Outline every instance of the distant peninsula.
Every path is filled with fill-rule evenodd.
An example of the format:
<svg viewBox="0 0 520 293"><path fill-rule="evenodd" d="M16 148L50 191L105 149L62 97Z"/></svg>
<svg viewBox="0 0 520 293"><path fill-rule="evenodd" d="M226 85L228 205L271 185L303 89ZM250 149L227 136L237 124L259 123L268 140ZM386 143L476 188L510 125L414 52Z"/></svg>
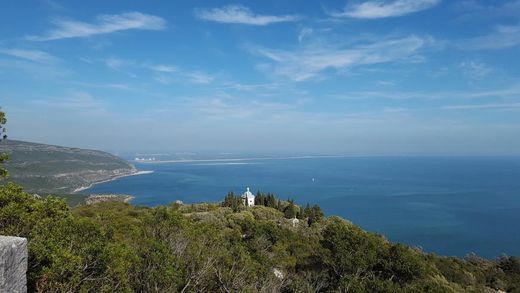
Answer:
<svg viewBox="0 0 520 293"><path fill-rule="evenodd" d="M70 194L87 188L95 184L115 179L120 177L139 174L136 168L124 159L102 151L81 149L13 140L5 140L0 145L0 152L9 154L9 160L5 165L10 175L10 179L24 187L27 192L43 194Z"/></svg>

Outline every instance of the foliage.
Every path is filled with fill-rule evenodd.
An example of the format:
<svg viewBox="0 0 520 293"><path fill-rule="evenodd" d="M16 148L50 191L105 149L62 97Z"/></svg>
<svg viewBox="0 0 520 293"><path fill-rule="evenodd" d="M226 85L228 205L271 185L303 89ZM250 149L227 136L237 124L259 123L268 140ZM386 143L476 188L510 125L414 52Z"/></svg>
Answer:
<svg viewBox="0 0 520 293"><path fill-rule="evenodd" d="M29 241L29 259L28 286L30 292L483 292L496 289L518 292L520 281L520 262L516 257L503 256L492 262L473 256L464 259L441 257L387 241L381 236L369 233L338 217L324 218L319 207L305 207L302 216L323 218L297 228L284 224L288 221L281 210L261 205L250 208L223 207L213 204L173 205L153 208L137 207L122 203L109 202L69 209L63 200L54 197L36 198L26 193L17 185L10 183L0 187L0 233L27 237ZM230 194L226 203L233 205L234 195ZM284 208L292 206L289 201L283 204Z"/></svg>
<svg viewBox="0 0 520 293"><path fill-rule="evenodd" d="M283 201L276 198L274 194L270 193L263 193L258 191L255 197L255 207L266 207L278 210L283 213L284 217L288 219L298 218L307 220L308 225L310 226L314 223L321 221L325 216L318 205L313 205L311 208L308 203L304 209L294 203L294 200L290 198L286 201ZM234 212L239 212L243 210L244 206L243 202L240 196L236 196L230 191L225 197L221 205L224 207L231 207Z"/></svg>
<svg viewBox="0 0 520 293"><path fill-rule="evenodd" d="M243 202L240 196L235 196L233 192L229 192L224 199L223 203L222 204L223 207L231 207L234 213L239 211L241 206L243 206Z"/></svg>
<svg viewBox="0 0 520 293"><path fill-rule="evenodd" d="M296 218L297 214L299 214L299 208L296 207L293 200L289 199L288 198L288 202L289 204L284 208L283 213L284 211L284 216L289 219Z"/></svg>
<svg viewBox="0 0 520 293"><path fill-rule="evenodd" d="M310 226L314 223L318 222L322 220L324 216L324 214L321 209L318 205L313 205L311 208L308 203L303 211L303 217L308 219L308 225Z"/></svg>

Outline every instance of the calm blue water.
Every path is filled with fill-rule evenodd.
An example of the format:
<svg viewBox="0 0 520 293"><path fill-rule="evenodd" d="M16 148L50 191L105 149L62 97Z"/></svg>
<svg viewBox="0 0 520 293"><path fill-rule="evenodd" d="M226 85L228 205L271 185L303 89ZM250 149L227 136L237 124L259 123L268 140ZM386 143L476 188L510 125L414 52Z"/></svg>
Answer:
<svg viewBox="0 0 520 293"><path fill-rule="evenodd" d="M121 193L135 195L133 204L152 206L169 203L179 199L186 203L221 200L228 191L242 193L248 185L254 191L274 192L280 198L292 197L299 204L318 203L328 215L339 215L370 231L381 233L391 240L421 247L426 251L447 255L463 256L472 251L484 257L492 258L504 253L520 256L520 157L351 157L347 158L329 158L245 161L241 164L209 163L185 163L137 164L138 169L156 171L151 174L127 177L95 186L85 192L98 193Z"/></svg>

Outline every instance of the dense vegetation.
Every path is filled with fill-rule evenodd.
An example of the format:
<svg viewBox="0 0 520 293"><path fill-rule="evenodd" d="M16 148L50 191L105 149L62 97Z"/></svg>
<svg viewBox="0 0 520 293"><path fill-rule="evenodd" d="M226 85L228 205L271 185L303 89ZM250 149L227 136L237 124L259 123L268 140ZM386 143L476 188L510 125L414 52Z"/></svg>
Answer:
<svg viewBox="0 0 520 293"><path fill-rule="evenodd" d="M278 199L271 193L265 194L259 191L258 191L255 197L255 205L269 207L281 211L287 220L295 218L300 219L304 219L308 222L309 226L314 222L321 220L323 218L324 214L318 205L314 205L311 207L308 203L304 209L294 204L294 200L289 198L286 202ZM243 204L241 196L235 196L233 192L229 192L225 197L221 205L224 207L230 207L235 212L247 209Z"/></svg>
<svg viewBox="0 0 520 293"><path fill-rule="evenodd" d="M514 257L502 257L492 262L471 255L467 260L436 256L399 244L390 243L381 236L369 233L338 217L316 219L309 225L303 217L297 227L280 210L262 205L249 208L241 207L236 210L217 204L172 205L153 208L136 207L123 203L104 203L70 209L63 200L51 197L42 200L23 192L19 186L10 183L0 187L0 234L21 236L29 238L29 261L28 284L30 291L48 292L309 292L492 292L497 289L520 293L520 261Z"/></svg>

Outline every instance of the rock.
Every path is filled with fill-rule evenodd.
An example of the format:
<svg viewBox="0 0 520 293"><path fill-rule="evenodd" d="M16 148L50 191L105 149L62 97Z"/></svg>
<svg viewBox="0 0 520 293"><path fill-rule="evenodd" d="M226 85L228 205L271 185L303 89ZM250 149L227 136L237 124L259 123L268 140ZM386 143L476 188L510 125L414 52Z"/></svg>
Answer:
<svg viewBox="0 0 520 293"><path fill-rule="evenodd" d="M16 293L27 292L27 288L26 277L28 256L27 247L27 239L18 237L4 236L0 236L0 292L11 292Z"/></svg>
<svg viewBox="0 0 520 293"><path fill-rule="evenodd" d="M280 269L276 268L273 268L273 273L278 279L282 279L284 278L284 274L283 273Z"/></svg>
<svg viewBox="0 0 520 293"><path fill-rule="evenodd" d="M128 195L118 195L110 194L108 195L91 195L85 199L86 204L89 205L105 202L122 202L127 203L135 197Z"/></svg>

